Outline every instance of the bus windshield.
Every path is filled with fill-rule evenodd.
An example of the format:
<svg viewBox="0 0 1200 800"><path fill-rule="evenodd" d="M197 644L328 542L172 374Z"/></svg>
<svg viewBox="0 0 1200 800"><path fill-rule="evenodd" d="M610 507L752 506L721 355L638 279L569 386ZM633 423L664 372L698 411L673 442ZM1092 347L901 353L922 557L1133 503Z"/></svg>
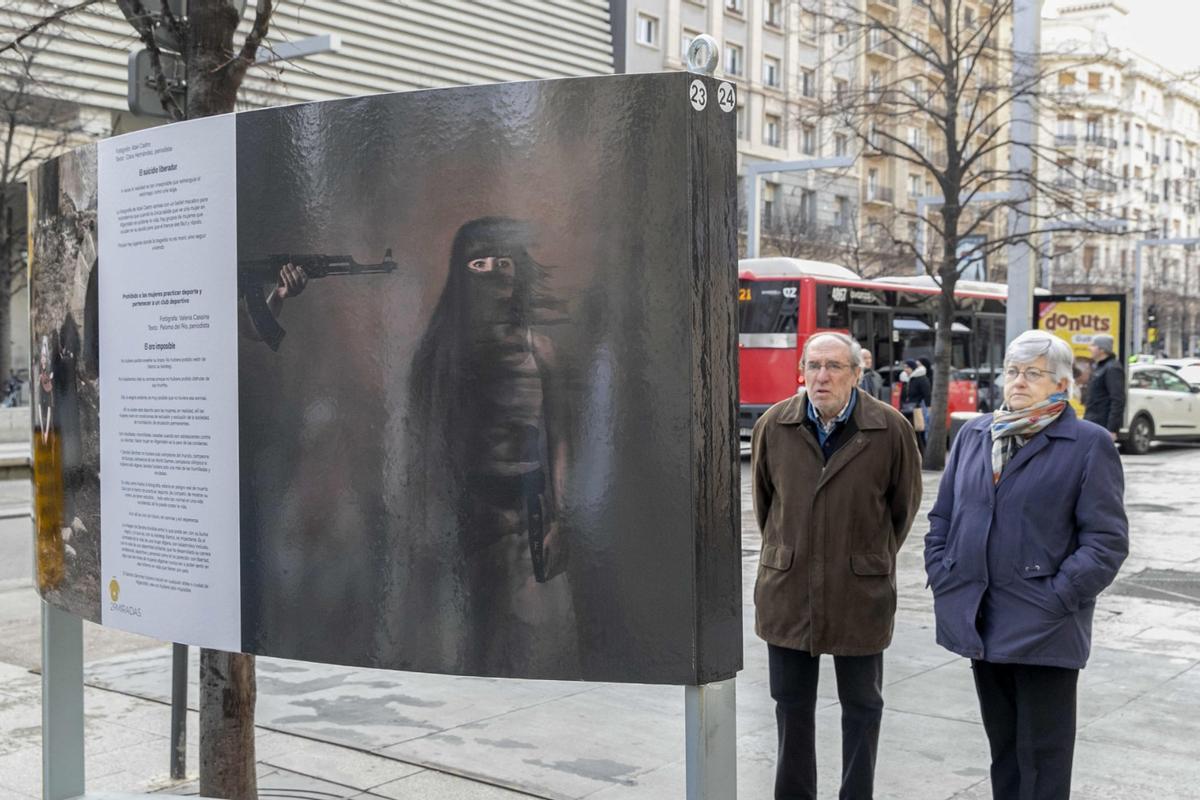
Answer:
<svg viewBox="0 0 1200 800"><path fill-rule="evenodd" d="M741 333L796 333L799 304L799 283L794 281L756 281L740 280L739 285L739 324Z"/></svg>

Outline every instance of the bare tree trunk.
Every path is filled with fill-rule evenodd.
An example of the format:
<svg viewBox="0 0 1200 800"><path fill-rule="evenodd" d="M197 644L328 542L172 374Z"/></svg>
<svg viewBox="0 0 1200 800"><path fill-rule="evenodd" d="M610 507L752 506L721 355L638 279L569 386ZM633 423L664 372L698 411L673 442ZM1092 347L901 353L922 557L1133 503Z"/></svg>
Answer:
<svg viewBox="0 0 1200 800"><path fill-rule="evenodd" d="M257 800L254 714L256 697L255 656L202 649L200 660L200 780L199 791L202 796L225 798L229 800Z"/></svg>
<svg viewBox="0 0 1200 800"><path fill-rule="evenodd" d="M942 259L938 274L941 290L939 295L934 350L934 374L931 381L932 403L929 424L926 430L926 443L923 466L928 469L939 470L944 467L946 452L948 395L951 366L954 313L956 309L954 294L958 278L958 246L960 214L957 192L949 192L942 210L944 229Z"/></svg>
<svg viewBox="0 0 1200 800"><path fill-rule="evenodd" d="M944 467L946 454L948 394L950 380L952 348L952 330L955 306L953 295L958 276L953 272L948 276L943 272L943 286L939 297L934 352L934 374L931 381L933 401L926 433L926 442L923 466L928 469L940 469Z"/></svg>
<svg viewBox="0 0 1200 800"><path fill-rule="evenodd" d="M254 655L200 649L200 794L232 800L257 800L255 734L256 675ZM227 0L191 0L185 50L188 84L186 115L190 119L235 111L237 94L258 42L265 33L272 11L271 0L259 0L255 25L247 40L254 38L253 47L249 43L239 52L234 49L234 35L240 19L236 7Z"/></svg>
<svg viewBox="0 0 1200 800"><path fill-rule="evenodd" d="M0 291L0 383L8 377L12 363L12 330L11 307L12 299L7 292ZM0 286L9 285L11 265L4 269L0 269Z"/></svg>

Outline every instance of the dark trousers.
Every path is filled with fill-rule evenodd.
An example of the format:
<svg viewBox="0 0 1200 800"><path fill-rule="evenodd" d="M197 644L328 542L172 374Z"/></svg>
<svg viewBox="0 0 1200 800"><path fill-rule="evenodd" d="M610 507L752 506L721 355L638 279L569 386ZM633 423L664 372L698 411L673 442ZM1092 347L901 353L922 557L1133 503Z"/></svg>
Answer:
<svg viewBox="0 0 1200 800"><path fill-rule="evenodd" d="M1076 693L1078 670L1053 667L972 661L974 678L992 758L991 773L994 800L1069 800L1076 725Z"/></svg>
<svg viewBox="0 0 1200 800"><path fill-rule="evenodd" d="M775 800L814 800L817 796L817 778L815 740L815 718L820 658L803 651L768 645L771 696L775 700L779 744L775 788ZM834 656L837 689L842 711L842 767L841 800L871 800L883 704L882 691L883 657L881 653L867 656Z"/></svg>

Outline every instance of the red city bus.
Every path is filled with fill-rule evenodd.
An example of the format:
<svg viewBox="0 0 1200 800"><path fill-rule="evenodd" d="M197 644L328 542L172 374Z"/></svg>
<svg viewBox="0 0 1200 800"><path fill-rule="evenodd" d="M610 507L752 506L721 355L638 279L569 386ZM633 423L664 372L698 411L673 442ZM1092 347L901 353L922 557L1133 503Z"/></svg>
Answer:
<svg viewBox="0 0 1200 800"><path fill-rule="evenodd" d="M794 394L804 381L799 361L806 340L816 332L835 331L849 334L874 355L875 368L883 376L886 397L899 406L899 372L904 359L933 361L938 289L929 277L862 279L850 270L831 263L784 258L760 258L739 261L739 428L745 440L756 421L771 405ZM998 407L1005 340L1005 285L960 280L956 292L959 303L952 329L952 370L947 411L989 411Z"/></svg>

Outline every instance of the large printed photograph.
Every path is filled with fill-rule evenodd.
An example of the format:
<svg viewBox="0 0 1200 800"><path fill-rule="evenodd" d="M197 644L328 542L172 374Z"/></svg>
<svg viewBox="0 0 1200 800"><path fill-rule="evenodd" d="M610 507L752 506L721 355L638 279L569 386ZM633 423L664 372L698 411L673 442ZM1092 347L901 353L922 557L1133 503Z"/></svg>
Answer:
<svg viewBox="0 0 1200 800"><path fill-rule="evenodd" d="M30 178L31 223L30 288L32 431L34 529L36 586L47 601L93 622L100 622L100 529L98 380L99 372L97 284L98 276L96 222L97 205L96 148L91 144L42 165Z"/></svg>
<svg viewBox="0 0 1200 800"><path fill-rule="evenodd" d="M687 75L524 83L369 97L242 114L238 119L239 350L243 639L246 650L309 660L475 675L687 683L697 677L702 589L697 580L693 342L696 269L695 227L708 221L689 217L693 184ZM736 569L720 611L738 625ZM725 650L723 672L732 674L741 642L732 640ZM732 120L715 140L733 158ZM739 558L735 533L716 557Z"/></svg>

